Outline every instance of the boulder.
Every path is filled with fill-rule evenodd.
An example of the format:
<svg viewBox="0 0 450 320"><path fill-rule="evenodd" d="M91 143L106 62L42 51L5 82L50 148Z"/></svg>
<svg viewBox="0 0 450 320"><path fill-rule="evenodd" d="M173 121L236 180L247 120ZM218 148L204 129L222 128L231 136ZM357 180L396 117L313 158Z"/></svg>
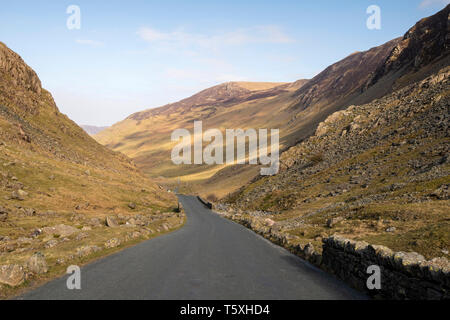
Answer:
<svg viewBox="0 0 450 320"><path fill-rule="evenodd" d="M107 248L113 248L117 247L121 245L121 243L120 239L116 238L113 238L111 239L106 242L105 242L104 246Z"/></svg>
<svg viewBox="0 0 450 320"><path fill-rule="evenodd" d="M71 226L70 226L62 224L56 226L50 227L46 227L42 229L43 233L45 234L58 235L61 237L67 237L79 232L79 230Z"/></svg>
<svg viewBox="0 0 450 320"><path fill-rule="evenodd" d="M115 219L114 217L110 216L109 215L106 219L106 225L111 228L115 228L120 226L119 225Z"/></svg>
<svg viewBox="0 0 450 320"><path fill-rule="evenodd" d="M269 227L273 227L271 226L275 225L276 222L274 220L267 218L264 220L265 225Z"/></svg>
<svg viewBox="0 0 450 320"><path fill-rule="evenodd" d="M77 248L76 252L78 256L79 257L83 257L88 256L92 254L101 250L101 248L95 245L87 245L89 246L84 246Z"/></svg>
<svg viewBox="0 0 450 320"><path fill-rule="evenodd" d="M12 287L16 287L22 284L25 280L25 273L22 267L23 266L15 265L2 265L4 266L0 266L0 283L8 285Z"/></svg>
<svg viewBox="0 0 450 320"><path fill-rule="evenodd" d="M100 219L96 218L92 218L90 221L90 225L94 227L97 227L102 226L102 223Z"/></svg>
<svg viewBox="0 0 450 320"><path fill-rule="evenodd" d="M15 200L23 201L25 199L17 192L19 191L13 191L11 194L10 199Z"/></svg>
<svg viewBox="0 0 450 320"><path fill-rule="evenodd" d="M31 272L35 274L43 274L48 272L48 266L46 262L45 256L41 253L38 252L31 256L27 262L27 269Z"/></svg>
<svg viewBox="0 0 450 320"><path fill-rule="evenodd" d="M44 247L48 249L51 248L56 247L54 246L58 245L58 241L54 239L52 240L50 240L45 243Z"/></svg>
<svg viewBox="0 0 450 320"><path fill-rule="evenodd" d="M338 223L344 220L343 219L342 217L335 217L337 218L332 218L328 219L326 224L328 228L332 228Z"/></svg>

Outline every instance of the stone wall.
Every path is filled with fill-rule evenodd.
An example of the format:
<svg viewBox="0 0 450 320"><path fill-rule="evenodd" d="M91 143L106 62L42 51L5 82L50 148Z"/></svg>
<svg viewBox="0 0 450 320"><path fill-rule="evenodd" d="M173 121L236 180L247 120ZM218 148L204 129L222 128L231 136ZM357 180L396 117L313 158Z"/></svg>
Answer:
<svg viewBox="0 0 450 320"><path fill-rule="evenodd" d="M333 274L355 288L366 293L376 299L411 300L450 300L450 262L445 258L436 258L429 261L417 253L394 252L387 247L369 244L365 242L346 239L336 235L323 240L322 251L316 250L312 244L299 244L297 237L288 234L277 228L271 219L264 219L226 212L218 212L223 216L245 226L273 242L285 248L296 255L329 273ZM381 269L381 289L368 290L367 281L371 274L367 273L368 267L375 265Z"/></svg>
<svg viewBox="0 0 450 320"><path fill-rule="evenodd" d="M450 271L448 259L438 258L428 261L422 256L413 252L394 252L388 248L383 246L371 245L365 242L353 241L337 236L324 239L321 265L322 269L334 274L354 287L374 297L399 300L411 299L415 300L428 299L436 300L450 299ZM381 270L381 290L368 290L366 283L369 276L367 272L368 266L377 265Z"/></svg>

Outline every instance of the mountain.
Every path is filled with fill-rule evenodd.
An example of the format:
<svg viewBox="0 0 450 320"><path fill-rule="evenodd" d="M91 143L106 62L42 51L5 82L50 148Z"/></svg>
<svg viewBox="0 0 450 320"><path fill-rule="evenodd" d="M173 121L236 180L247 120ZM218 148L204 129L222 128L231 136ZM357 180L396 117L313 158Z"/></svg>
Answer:
<svg viewBox="0 0 450 320"><path fill-rule="evenodd" d="M81 125L81 127L84 131L90 135L94 135L99 133L104 130L108 128L108 126L101 126L103 127L88 125Z"/></svg>
<svg viewBox="0 0 450 320"><path fill-rule="evenodd" d="M450 68L449 59L449 6L433 16L422 20L407 32L404 38L397 43L385 59L368 78L354 101L372 100L367 103L355 104L331 114L318 125L313 135L287 151L281 156L281 172L275 176L257 178L224 200L225 208L231 212L257 219L270 219L275 221L273 228L296 239L304 244L309 242L320 251L322 238L335 234L348 238L384 245L398 251L415 251L429 258L444 256L448 258L450 218L449 207L450 203L449 116ZM299 97L296 108L308 107L309 101L313 101L314 95L309 100L306 93L313 83L311 81L298 91Z"/></svg>
<svg viewBox="0 0 450 320"><path fill-rule="evenodd" d="M137 113L94 136L99 142L114 150L119 151L131 157L140 168L154 177L162 176L176 180L181 176L183 180L191 182L208 178L225 166L175 166L171 160L171 150L176 143L171 143L171 133L176 129L180 128L193 129L194 120L203 120L204 130L211 128L218 128L222 130L239 126L246 127L268 125L269 118L279 123L281 119L269 116L273 109L271 103L274 99L278 99L278 106L285 104L286 108L289 100L284 97L304 83L300 82L294 85L285 83L264 83L232 82L219 85L202 91L182 101L158 108Z"/></svg>
<svg viewBox="0 0 450 320"><path fill-rule="evenodd" d="M0 267L0 298L13 292L11 288L22 284L26 278L28 282L45 280L62 272L65 266L72 264L80 264L127 244L176 227L182 223L173 210L176 205L175 197L144 176L126 156L108 149L98 143L66 116L60 113L50 93L43 88L37 75L19 56L4 44L0 42ZM40 268L34 264L30 268L29 259L38 259ZM130 220L129 228L119 228L119 224L123 224ZM39 256L32 256L36 252L40 252ZM104 223L107 217L109 227ZM163 229L162 223L167 224Z"/></svg>
<svg viewBox="0 0 450 320"><path fill-rule="evenodd" d="M394 47L400 42L400 38L388 42L383 45L364 52L355 52L344 59L330 66L294 93L295 101L292 107L296 110L303 110L313 106L324 107L348 105L352 98L361 94L361 87L371 79L372 75L391 52Z"/></svg>
<svg viewBox="0 0 450 320"><path fill-rule="evenodd" d="M448 254L450 218L448 208L450 204L450 167L449 148L450 144L448 108L450 104L450 66L420 82L410 85L365 105L353 106L333 114L320 124L315 135L284 153L281 158L281 173L272 177L264 177L247 185L224 200L233 211L273 219L282 232L295 236L304 243L310 242L320 248L322 238L337 233L348 238L384 245L399 251L416 251L429 258Z"/></svg>
<svg viewBox="0 0 450 320"><path fill-rule="evenodd" d="M316 126L330 114L347 106L361 93L361 87L366 84L371 75L386 59L394 47L399 43L400 38L364 52L355 53L331 66L310 80L300 80L293 83L262 83L234 82L222 84L202 91L179 102L137 113L94 136L99 142L116 151L120 151L133 159L140 168L153 177L164 177L175 183L179 178L188 185L188 191L199 192L205 195L212 194L221 197L235 190L255 177L259 172L259 168L252 166L227 166L223 165L211 166L176 166L171 162L170 153L175 144L170 141L172 131L179 128L185 128L192 131L194 120L202 120L204 129L217 128L223 132L228 128L276 128L280 129L281 150L285 150L313 134Z"/></svg>
<svg viewBox="0 0 450 320"><path fill-rule="evenodd" d="M385 82L392 83L393 89L398 89L414 82L419 81L432 74L433 74L449 64L449 56L450 40L449 36L450 28L450 5L447 5L444 9L432 16L421 20L405 34L400 42L389 55L384 64L380 65L369 80L366 87L369 88L381 82L386 88Z"/></svg>

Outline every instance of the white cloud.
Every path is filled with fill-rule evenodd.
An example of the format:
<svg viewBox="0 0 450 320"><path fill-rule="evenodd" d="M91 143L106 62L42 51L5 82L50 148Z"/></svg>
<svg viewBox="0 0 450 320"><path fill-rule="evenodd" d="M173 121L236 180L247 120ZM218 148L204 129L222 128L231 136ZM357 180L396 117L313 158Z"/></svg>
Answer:
<svg viewBox="0 0 450 320"><path fill-rule="evenodd" d="M78 39L77 38L76 43L83 45L93 46L94 47L102 46L105 45L101 42L93 40L89 40L85 39L84 40L80 39Z"/></svg>
<svg viewBox="0 0 450 320"><path fill-rule="evenodd" d="M143 40L153 43L158 43L179 48L188 48L192 47L215 50L225 46L237 46L255 43L290 43L295 41L285 33L279 26L267 25L269 26L257 26L249 28L243 28L209 35L192 33L187 32L182 29L178 29L170 32L163 32L152 28L144 27L140 28L137 33Z"/></svg>
<svg viewBox="0 0 450 320"><path fill-rule="evenodd" d="M424 0L420 3L419 7L423 9L426 8L433 6L437 6L440 5L444 6L450 4L450 0Z"/></svg>

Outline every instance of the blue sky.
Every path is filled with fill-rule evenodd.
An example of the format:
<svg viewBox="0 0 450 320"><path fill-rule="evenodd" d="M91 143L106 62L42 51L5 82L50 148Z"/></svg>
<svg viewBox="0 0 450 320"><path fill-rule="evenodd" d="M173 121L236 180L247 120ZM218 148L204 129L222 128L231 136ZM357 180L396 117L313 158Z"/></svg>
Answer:
<svg viewBox="0 0 450 320"><path fill-rule="evenodd" d="M356 51L366 50L402 35L417 21L442 9L450 0L372 0L254 1L217 1L213 0L165 1L71 0L23 1L17 0L4 2L0 14L0 40L22 56L27 63L37 72L45 88L51 91L61 111L80 124L109 125L121 120L134 112L177 101L213 85L228 81L293 81L303 78L311 78L329 65ZM365 26L368 15L365 11L369 5L377 5L381 8L382 30L370 30ZM70 15L65 12L69 5L78 5L81 11L81 30L69 30L65 24Z"/></svg>

